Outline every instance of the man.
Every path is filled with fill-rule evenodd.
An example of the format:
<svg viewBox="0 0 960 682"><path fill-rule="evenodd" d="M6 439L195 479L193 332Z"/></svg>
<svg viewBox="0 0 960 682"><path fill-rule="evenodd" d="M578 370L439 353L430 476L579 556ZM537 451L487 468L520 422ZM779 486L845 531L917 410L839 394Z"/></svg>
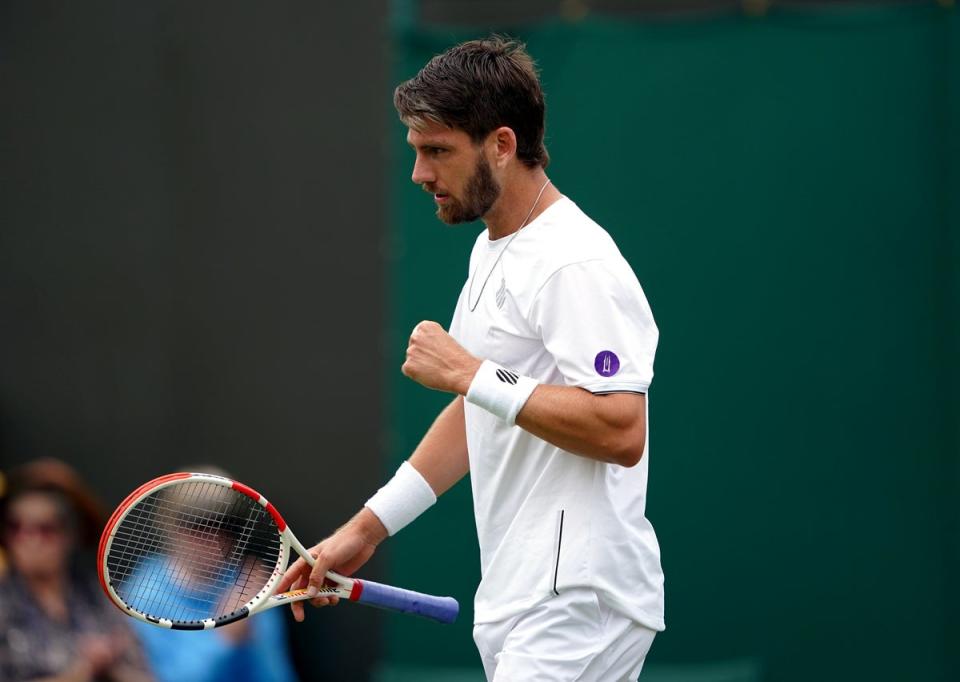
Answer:
<svg viewBox="0 0 960 682"><path fill-rule="evenodd" d="M412 180L434 196L438 217L448 225L482 219L487 228L477 239L449 333L435 322L421 321L412 332L402 372L426 387L455 394L408 460L352 520L312 550L318 559L312 573L302 560L290 568L280 585L319 587L328 568L350 574L368 560L379 543L411 521L470 471L481 556L482 580L476 594L474 635L488 679L497 681L636 680L656 631L663 630L663 579L655 533L644 515L647 474L647 401L658 332L639 283L609 235L555 188L545 174L544 101L535 67L521 45L499 38L464 43L432 59L417 76L396 88L395 104L416 155ZM303 606L296 604L295 617L303 619ZM330 598L317 598L314 605L331 604Z"/></svg>

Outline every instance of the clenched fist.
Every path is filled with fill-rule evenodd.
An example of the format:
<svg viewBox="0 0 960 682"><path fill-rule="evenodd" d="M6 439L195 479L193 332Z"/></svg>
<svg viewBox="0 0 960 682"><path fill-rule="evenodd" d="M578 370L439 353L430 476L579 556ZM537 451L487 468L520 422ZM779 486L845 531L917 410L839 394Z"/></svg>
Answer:
<svg viewBox="0 0 960 682"><path fill-rule="evenodd" d="M432 321L423 321L414 327L409 340L405 361L401 369L403 374L423 385L432 389L465 395L476 372L481 364L481 360L471 355L437 323Z"/></svg>

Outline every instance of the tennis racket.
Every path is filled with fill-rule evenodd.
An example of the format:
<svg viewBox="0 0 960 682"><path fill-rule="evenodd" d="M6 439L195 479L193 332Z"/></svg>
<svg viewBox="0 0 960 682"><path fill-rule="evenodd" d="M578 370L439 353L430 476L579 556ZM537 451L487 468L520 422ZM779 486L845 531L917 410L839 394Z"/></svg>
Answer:
<svg viewBox="0 0 960 682"><path fill-rule="evenodd" d="M149 481L130 494L114 512L102 533L98 551L98 569L101 586L112 601L128 615L160 627L182 630L203 630L218 627L274 607L309 598L304 588L275 594L276 586L284 572L293 549L313 567L315 559L297 539L273 505L248 486L221 476L193 473L174 473ZM326 584L316 596L336 596L367 605L421 616L443 623L453 623L460 607L454 598L428 595L369 581L351 578L329 571Z"/></svg>

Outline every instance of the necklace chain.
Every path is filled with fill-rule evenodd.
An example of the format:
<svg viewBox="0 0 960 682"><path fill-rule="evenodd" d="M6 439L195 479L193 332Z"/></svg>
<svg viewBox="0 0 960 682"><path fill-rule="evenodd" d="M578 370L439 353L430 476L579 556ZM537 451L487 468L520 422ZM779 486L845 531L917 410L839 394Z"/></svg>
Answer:
<svg viewBox="0 0 960 682"><path fill-rule="evenodd" d="M470 286L468 292L468 303L470 312L475 312L487 284L503 255L527 223L540 200L546 188L550 183L549 177L541 188L532 206L527 215L519 227L513 234L499 253L490 270L484 280L476 300L471 305L472 296L472 292L475 276L480 266L478 265L470 279Z"/></svg>

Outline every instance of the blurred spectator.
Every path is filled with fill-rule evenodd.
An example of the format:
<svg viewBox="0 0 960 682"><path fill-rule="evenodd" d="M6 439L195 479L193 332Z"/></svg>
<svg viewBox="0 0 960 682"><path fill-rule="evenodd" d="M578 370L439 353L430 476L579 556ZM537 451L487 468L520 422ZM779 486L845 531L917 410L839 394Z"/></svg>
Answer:
<svg viewBox="0 0 960 682"><path fill-rule="evenodd" d="M0 580L6 575L8 563L6 557L6 552L1 539L0 542ZM4 499L6 492L6 475L0 470L0 500ZM2 517L0 517L0 523L2 523Z"/></svg>
<svg viewBox="0 0 960 682"><path fill-rule="evenodd" d="M284 619L287 609L275 609L208 631L169 630L141 622L135 622L135 630L145 648L152 669L160 682L296 682L297 677L290 659ZM211 465L185 467L180 470L230 477L225 471ZM194 582L182 572L192 563L188 562L177 569L176 573L181 584ZM151 566L143 570L159 570L161 574L166 571L161 567ZM162 587L163 579L156 577L152 582ZM202 551L197 547L185 547L184 551Z"/></svg>
<svg viewBox="0 0 960 682"><path fill-rule="evenodd" d="M129 621L105 597L97 583L92 558L82 550L94 548L106 518L103 509L75 471L62 462L44 458L10 471L6 481L6 494L0 502L0 517L3 525L0 533L8 568L0 583L0 680L7 682L30 680L52 682L87 682L92 681L143 682L151 680L141 649L129 630Z"/></svg>

